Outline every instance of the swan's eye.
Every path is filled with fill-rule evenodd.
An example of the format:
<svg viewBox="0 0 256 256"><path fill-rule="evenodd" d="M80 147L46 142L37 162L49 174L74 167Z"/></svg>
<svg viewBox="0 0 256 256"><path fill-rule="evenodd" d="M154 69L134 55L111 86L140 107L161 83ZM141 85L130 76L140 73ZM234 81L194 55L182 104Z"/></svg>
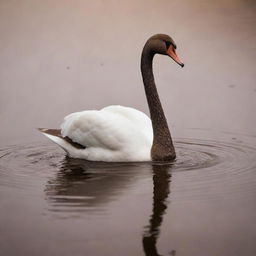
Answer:
<svg viewBox="0 0 256 256"><path fill-rule="evenodd" d="M165 41L166 47L168 49L170 47L171 43L167 41Z"/></svg>
<svg viewBox="0 0 256 256"><path fill-rule="evenodd" d="M176 45L168 41L165 41L166 47L168 50L171 44L175 50L176 49Z"/></svg>

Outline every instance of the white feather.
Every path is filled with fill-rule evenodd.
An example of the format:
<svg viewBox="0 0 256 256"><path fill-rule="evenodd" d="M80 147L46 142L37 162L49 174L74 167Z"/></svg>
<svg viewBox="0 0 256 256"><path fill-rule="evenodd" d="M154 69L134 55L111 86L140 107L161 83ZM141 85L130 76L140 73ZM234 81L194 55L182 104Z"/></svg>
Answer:
<svg viewBox="0 0 256 256"><path fill-rule="evenodd" d="M151 161L151 154L150 154L153 138L152 123L148 116L143 113L142 112L132 108L120 106L109 106L98 111L94 110L85 111L73 113L65 117L61 127L62 136L68 136L73 141L87 147L84 149L78 149L68 146L67 148L65 144L61 144L56 141L60 146L66 150L71 157L80 158L95 161Z"/></svg>

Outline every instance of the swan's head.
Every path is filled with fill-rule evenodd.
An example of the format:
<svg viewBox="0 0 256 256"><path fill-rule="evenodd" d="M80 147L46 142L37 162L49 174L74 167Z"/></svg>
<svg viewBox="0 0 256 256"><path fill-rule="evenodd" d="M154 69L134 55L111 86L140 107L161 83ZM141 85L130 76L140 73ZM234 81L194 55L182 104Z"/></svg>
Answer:
<svg viewBox="0 0 256 256"><path fill-rule="evenodd" d="M159 53L157 54L167 55L171 57L174 61L182 67L184 67L184 65L179 58L176 52L176 49L177 47L173 39L169 36L165 34L157 34L151 37L150 37L146 44L147 46L148 44L150 48L153 53Z"/></svg>

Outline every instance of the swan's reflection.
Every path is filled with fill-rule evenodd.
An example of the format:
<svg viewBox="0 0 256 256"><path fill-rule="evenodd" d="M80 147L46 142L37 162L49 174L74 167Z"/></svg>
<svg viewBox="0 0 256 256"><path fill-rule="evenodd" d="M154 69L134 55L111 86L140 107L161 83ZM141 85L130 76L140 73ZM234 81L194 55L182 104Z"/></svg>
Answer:
<svg viewBox="0 0 256 256"><path fill-rule="evenodd" d="M157 241L160 231L160 227L162 223L163 219L163 215L165 214L167 207L167 203L168 196L170 192L171 172L171 165L153 165L153 199L152 214L149 221L149 225L146 228L143 237L143 245L144 251L146 256L160 256L157 251ZM169 254L173 256L176 255L176 251L172 250Z"/></svg>
<svg viewBox="0 0 256 256"><path fill-rule="evenodd" d="M152 165L149 163L113 163L109 164L96 162L91 162L75 159L65 158L62 163L56 176L48 181L45 190L48 202L50 206L49 210L55 212L71 213L73 212L77 213L87 211L95 213L105 208L103 206L120 197L120 194L126 191L128 186L132 186L136 180L142 177L148 177L149 171L153 169L153 203L152 214L149 219L149 225L145 227L145 231L142 240L144 252L146 256L159 256L157 249L157 241L160 231L160 227L167 208L167 199L170 192L171 170L171 165L159 165L161 164ZM170 255L175 255L175 251L171 251Z"/></svg>
<svg viewBox="0 0 256 256"><path fill-rule="evenodd" d="M65 212L78 211L78 207L82 211L91 211L96 210L96 206L98 207L106 204L118 197L129 185L133 183L137 176L141 173L141 169L146 167L148 170L148 165L144 164L145 165L130 163L108 163L92 162L76 159L65 158L62 163L56 177L48 181L45 191L50 208L51 211Z"/></svg>

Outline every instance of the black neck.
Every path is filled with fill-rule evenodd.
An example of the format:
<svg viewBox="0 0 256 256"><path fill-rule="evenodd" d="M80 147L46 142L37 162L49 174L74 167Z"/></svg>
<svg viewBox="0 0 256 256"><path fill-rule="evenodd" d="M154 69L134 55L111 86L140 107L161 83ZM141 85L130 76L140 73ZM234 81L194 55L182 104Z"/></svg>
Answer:
<svg viewBox="0 0 256 256"><path fill-rule="evenodd" d="M154 79L152 65L153 59L155 52L150 49L150 45L146 44L144 47L141 58L141 69L145 91L150 112L151 120L152 120L153 132L154 136L153 143L151 150L151 154L152 160L157 161L168 161L173 160L176 156L175 151L172 140L168 125L158 94Z"/></svg>

